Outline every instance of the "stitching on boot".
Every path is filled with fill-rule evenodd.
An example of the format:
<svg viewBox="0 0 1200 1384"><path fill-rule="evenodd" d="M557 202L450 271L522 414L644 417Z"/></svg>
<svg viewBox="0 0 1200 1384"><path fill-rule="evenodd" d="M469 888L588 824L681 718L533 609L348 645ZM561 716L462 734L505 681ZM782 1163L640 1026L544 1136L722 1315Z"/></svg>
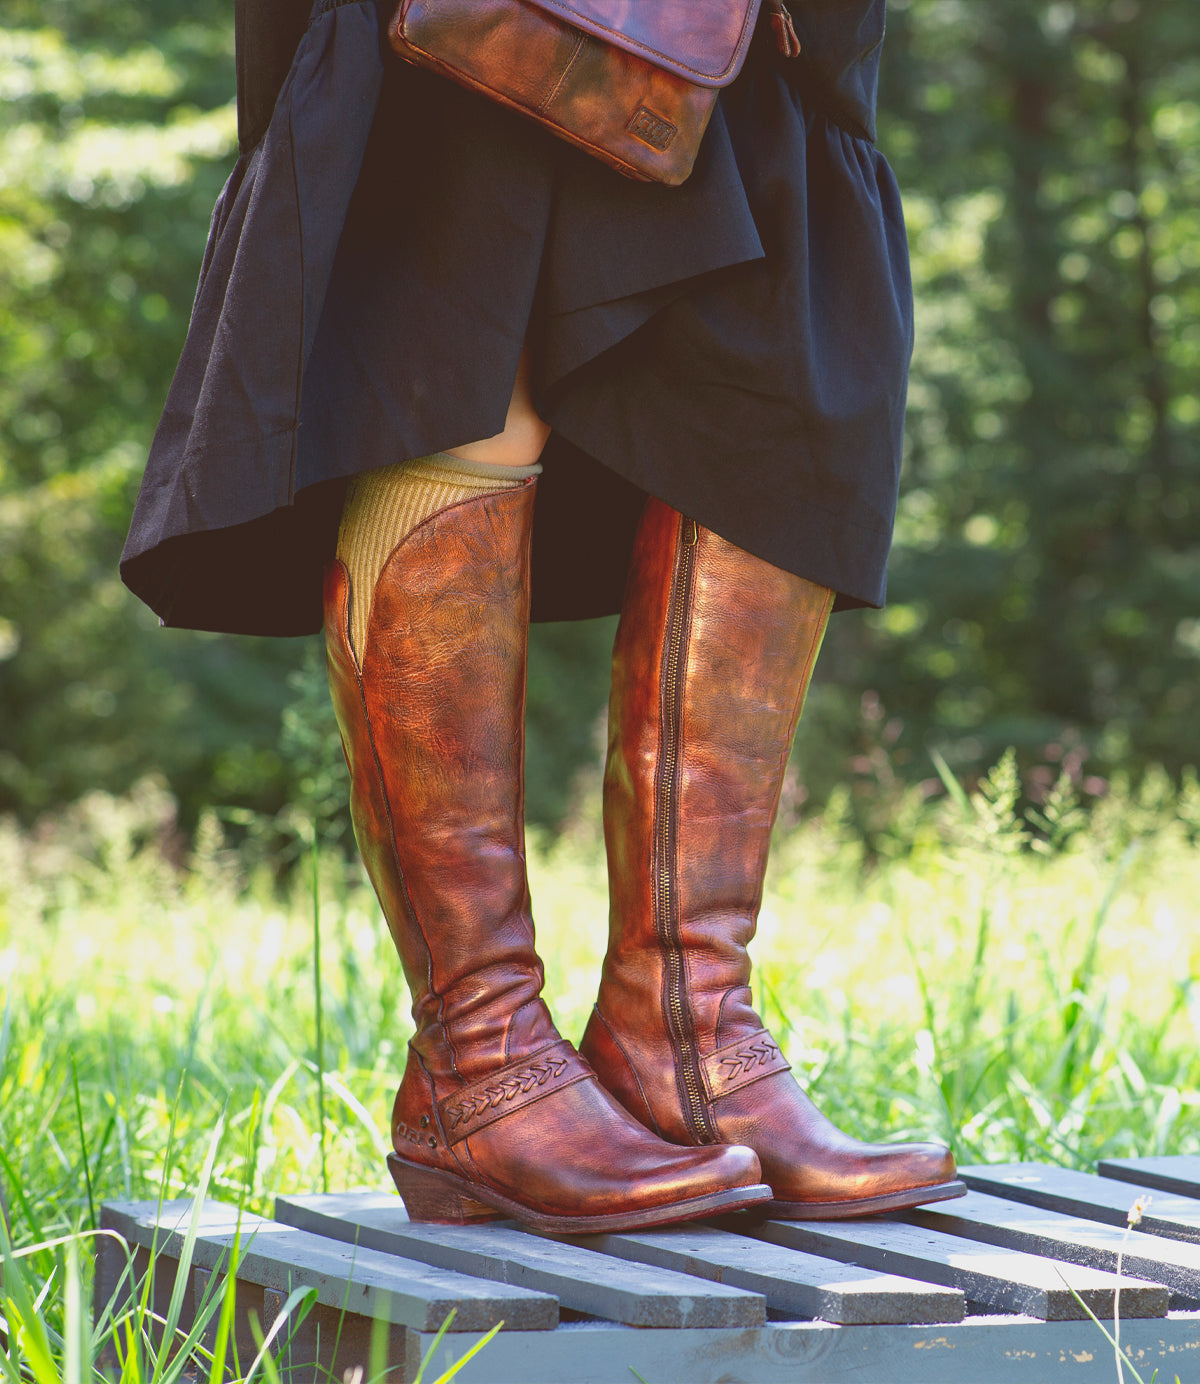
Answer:
<svg viewBox="0 0 1200 1384"><path fill-rule="evenodd" d="M790 1065L769 1033L765 1029L716 1050L703 1059L703 1071L710 1098L714 1101L761 1079L790 1069Z"/></svg>
<svg viewBox="0 0 1200 1384"><path fill-rule="evenodd" d="M564 1058L548 1058L541 1062L535 1062L495 1082L478 1089L455 1105L446 1108L452 1132L491 1109L522 1094L528 1094L537 1086L543 1086L550 1080L556 1079L564 1073L568 1064Z"/></svg>
<svg viewBox="0 0 1200 1384"><path fill-rule="evenodd" d="M446 1132L448 1147L499 1119L581 1080L596 1078L566 1041L559 1041L533 1054L528 1058L500 1069L489 1077L444 1098L439 1110Z"/></svg>

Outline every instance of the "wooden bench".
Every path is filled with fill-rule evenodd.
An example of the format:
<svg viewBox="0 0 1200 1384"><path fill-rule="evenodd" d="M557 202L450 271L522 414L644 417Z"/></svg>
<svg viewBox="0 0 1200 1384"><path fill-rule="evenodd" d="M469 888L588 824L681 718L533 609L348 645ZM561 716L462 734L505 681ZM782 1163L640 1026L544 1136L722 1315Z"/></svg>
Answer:
<svg viewBox="0 0 1200 1384"><path fill-rule="evenodd" d="M465 1384L629 1384L639 1376L648 1384L784 1384L885 1379L891 1384L980 1384L1059 1380L1109 1384L1116 1378L1113 1350L1079 1299L1112 1329L1118 1291L1121 1342L1142 1377L1200 1379L1200 1156L1102 1162L1099 1177L1032 1163L963 1169L969 1196L898 1216L850 1222L755 1222L744 1217L653 1232L550 1238L502 1222L476 1227L413 1225L395 1194L370 1192L278 1198L271 1221L208 1202L199 1212L182 1326L227 1270L238 1234L236 1338L243 1366L255 1353L250 1314L268 1331L296 1287L315 1289L316 1303L282 1358L285 1380L342 1379L357 1365L367 1370L373 1320L386 1319L391 1380L410 1382L452 1307L455 1315L424 1377L432 1381L500 1320L505 1327L455 1378ZM122 1237L133 1253L136 1280L156 1254L154 1296L162 1315L172 1294L193 1203L106 1203L102 1224ZM128 1256L117 1239L101 1238L96 1271L96 1309L129 1296ZM1127 1228L1128 1210L1139 1195L1151 1198L1136 1229Z"/></svg>

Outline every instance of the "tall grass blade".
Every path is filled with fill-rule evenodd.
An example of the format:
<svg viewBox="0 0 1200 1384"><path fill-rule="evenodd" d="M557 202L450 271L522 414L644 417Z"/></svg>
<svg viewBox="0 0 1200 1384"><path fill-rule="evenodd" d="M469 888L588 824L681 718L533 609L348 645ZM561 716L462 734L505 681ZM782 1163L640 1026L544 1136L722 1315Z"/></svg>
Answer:
<svg viewBox="0 0 1200 1384"><path fill-rule="evenodd" d="M20 1384L21 1378L20 1364L17 1352L16 1332L12 1331L5 1316L0 1315L0 1373L6 1384Z"/></svg>
<svg viewBox="0 0 1200 1384"><path fill-rule="evenodd" d="M313 965L315 1012L318 1114L322 1193L328 1193L328 1181L326 1155L326 1127L324 1097L325 1080L323 1030L320 937L319 847L317 823L314 817L312 824L311 851L311 872L313 935Z"/></svg>
<svg viewBox="0 0 1200 1384"><path fill-rule="evenodd" d="M3 1147L0 1145L0 1167L6 1176L9 1188L17 1204L23 1213L30 1227L32 1237L36 1242L46 1238L41 1232L38 1218L34 1208L27 1196L21 1179ZM6 1243L12 1237L7 1205L4 1220Z"/></svg>
<svg viewBox="0 0 1200 1384"><path fill-rule="evenodd" d="M24 1264L14 1256L6 1234L3 1239L1 1259L3 1289L0 1297L7 1326L11 1353L10 1362L17 1378L26 1378L30 1372L38 1384L62 1384L55 1364L45 1320L31 1288Z"/></svg>
<svg viewBox="0 0 1200 1384"><path fill-rule="evenodd" d="M80 1141L83 1168L89 1212L89 1224L93 1233L97 1228L97 1223L86 1133L84 1125L82 1108L75 1057L71 1056L71 1069L74 1098Z"/></svg>
<svg viewBox="0 0 1200 1384"><path fill-rule="evenodd" d="M66 1246L66 1279L64 1287L64 1323L63 1384L83 1384L85 1372L91 1377L90 1349L85 1351L85 1324L78 1238L73 1236ZM92 1341L88 1332L86 1340L89 1347Z"/></svg>
<svg viewBox="0 0 1200 1384"><path fill-rule="evenodd" d="M367 1384L378 1384L385 1379L388 1371L391 1324L389 1316L381 1313L372 1320L367 1378Z"/></svg>
<svg viewBox="0 0 1200 1384"><path fill-rule="evenodd" d="M972 812L971 804L966 793L941 753L935 748L931 747L928 752L938 775L953 801L969 816Z"/></svg>
<svg viewBox="0 0 1200 1384"><path fill-rule="evenodd" d="M1122 1350L1118 1341L1100 1320L1075 1289L1066 1280L1056 1265L1056 1271L1073 1296L1089 1317L1102 1333L1107 1341L1114 1349L1119 1379L1123 1380L1124 1376L1123 1372L1124 1366L1128 1368L1136 1384L1147 1384Z"/></svg>
<svg viewBox="0 0 1200 1384"><path fill-rule="evenodd" d="M6 992L3 1020L0 1026L0 1073L4 1070L7 1063L11 1034L12 1004L12 988L10 984Z"/></svg>
<svg viewBox="0 0 1200 1384"><path fill-rule="evenodd" d="M465 1365L495 1337L503 1327L504 1322L500 1321L468 1350L466 1354L438 1377L432 1384L446 1384L465 1367ZM413 1384L423 1384L426 1367L432 1362L441 1343L456 1315L455 1309L451 1309L446 1318L438 1329L421 1363Z"/></svg>
<svg viewBox="0 0 1200 1384"><path fill-rule="evenodd" d="M378 1160L383 1161L391 1150L391 1142L382 1136L375 1118L360 1099L334 1074L329 1074L325 1080L331 1094L340 1098L357 1119L377 1151Z"/></svg>
<svg viewBox="0 0 1200 1384"><path fill-rule="evenodd" d="M209 1384L222 1384L226 1374L225 1366L236 1305L237 1278L233 1267L240 1263L240 1227L233 1242L230 1263L230 1270L225 1276L223 1290L221 1294L221 1307L214 1341L209 1374Z"/></svg>
<svg viewBox="0 0 1200 1384"><path fill-rule="evenodd" d="M481 1351L493 1340L505 1324L501 1321L494 1326L486 1335L482 1337L468 1350L464 1356L438 1377L433 1384L446 1384L455 1376Z"/></svg>
<svg viewBox="0 0 1200 1384"><path fill-rule="evenodd" d="M1095 975L1100 939L1111 910L1130 866L1141 845L1136 839L1127 845L1118 860L1104 894L1094 914L1083 954L1071 977L1071 997L1063 1013L1063 1025L1065 1040L1063 1063L1063 1090L1068 1091L1074 1088L1077 1066L1076 1059L1084 1014L1082 996L1086 995Z"/></svg>
<svg viewBox="0 0 1200 1384"><path fill-rule="evenodd" d="M138 1338L136 1334L134 1317L130 1316L124 1320L125 1354L122 1359L121 1384L142 1384L144 1377ZM114 1336L114 1345L119 1337L119 1330Z"/></svg>
<svg viewBox="0 0 1200 1384"><path fill-rule="evenodd" d="M166 1136L158 1198L159 1212L165 1199L174 1149L178 1118L182 1105L184 1091L188 1075L188 1069L185 1065L181 1070L179 1083L172 1108Z"/></svg>
<svg viewBox="0 0 1200 1384"><path fill-rule="evenodd" d="M183 1308L185 1296L190 1286L192 1261L217 1152L224 1132L225 1116L223 1111L216 1124L206 1152L205 1160L193 1202L188 1227L179 1256L177 1270L165 1326L165 1340L172 1341L176 1335ZM236 1265L230 1265L230 1273L234 1271ZM156 1367L155 1378L160 1376Z"/></svg>
<svg viewBox="0 0 1200 1384"><path fill-rule="evenodd" d="M214 1293L206 1296L196 1313L190 1331L184 1336L178 1328L172 1337L164 1337L164 1347L155 1358L151 1379L161 1384L189 1384L196 1379L197 1364L208 1352L201 1344L213 1317L223 1305L223 1294ZM216 1281L223 1275L225 1281L233 1280L236 1288L236 1273L240 1261L222 1259L213 1270L210 1282Z"/></svg>
<svg viewBox="0 0 1200 1384"><path fill-rule="evenodd" d="M257 1179L258 1158L261 1145L262 1120L261 1101L261 1087L256 1087L253 1093L248 1120L246 1163L239 1195L239 1212L244 1211L247 1199L252 1196Z"/></svg>
<svg viewBox="0 0 1200 1384"><path fill-rule="evenodd" d="M279 1377L275 1363L268 1352L294 1311L301 1309L297 1317L297 1326L317 1302L317 1289L301 1286L291 1291L269 1332L264 1336L257 1314L249 1313L249 1323L258 1351L241 1384L251 1384L256 1372L261 1368L271 1384L277 1384Z"/></svg>
<svg viewBox="0 0 1200 1384"><path fill-rule="evenodd" d="M426 1367L432 1360L443 1338L454 1320L456 1313L456 1309L451 1309L446 1318L439 1327L419 1367L413 1384L424 1384L424 1374Z"/></svg>

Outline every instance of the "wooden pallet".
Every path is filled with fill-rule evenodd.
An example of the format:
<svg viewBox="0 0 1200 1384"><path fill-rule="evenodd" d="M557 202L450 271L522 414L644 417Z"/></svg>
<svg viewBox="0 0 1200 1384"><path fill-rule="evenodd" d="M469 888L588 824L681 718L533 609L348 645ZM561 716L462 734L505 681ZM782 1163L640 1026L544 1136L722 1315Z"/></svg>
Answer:
<svg viewBox="0 0 1200 1384"><path fill-rule="evenodd" d="M228 1269L235 1235L239 1235L237 1342L243 1362L254 1355L250 1313L268 1330L295 1287L315 1288L316 1304L282 1360L291 1380L343 1379L347 1369L368 1364L372 1320L388 1321L391 1380L410 1381L452 1307L456 1314L425 1377L433 1380L500 1320L505 1327L455 1378L465 1384L629 1384L639 1376L648 1384L789 1384L884 1379L890 1384L1029 1384L1030 1380L1109 1384L1116 1378L1113 1351L1079 1300L1111 1327L1118 1290L1122 1343L1144 1379L1200 1381L1200 1157L1112 1160L1095 1176L1034 1164L966 1168L967 1197L901 1215L853 1222L755 1222L743 1217L657 1232L545 1238L506 1222L467 1228L411 1224L394 1194L370 1192L278 1198L271 1221L208 1202L199 1215L183 1322ZM156 1253L155 1302L165 1315L193 1208L191 1202L105 1204L102 1221L129 1244L137 1278ZM117 1239L101 1237L96 1276L96 1307L129 1294L128 1256ZM1137 1230L1125 1226L1129 1208L1139 1195L1150 1199Z"/></svg>

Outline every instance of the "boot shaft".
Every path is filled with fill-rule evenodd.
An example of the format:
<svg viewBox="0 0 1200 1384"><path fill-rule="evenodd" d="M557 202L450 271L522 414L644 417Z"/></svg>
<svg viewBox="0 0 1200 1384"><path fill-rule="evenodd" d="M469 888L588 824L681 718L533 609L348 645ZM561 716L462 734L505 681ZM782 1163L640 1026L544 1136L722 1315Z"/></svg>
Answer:
<svg viewBox="0 0 1200 1384"><path fill-rule="evenodd" d="M413 997L414 1044L433 1073L468 1080L506 1061L516 1024L540 1030L542 970L536 955L525 869L523 803L525 680L529 599L529 545L534 485L472 498L433 515L402 541L385 564L375 588L361 667L350 646L346 624L350 593L346 568L335 560L326 573L327 648L331 689L351 778L351 807L357 841L392 932Z"/></svg>
<svg viewBox="0 0 1200 1384"><path fill-rule="evenodd" d="M616 642L605 809L612 887L611 937L600 994L580 1049L607 1088L647 1127L678 1144L741 1143L756 1149L773 1192L770 1215L833 1218L906 1207L961 1194L950 1153L940 1145L872 1145L850 1138L819 1113L790 1074L788 1061L751 1006L749 944L755 930L770 837L793 736L834 593L754 558L653 501L639 529L634 566Z"/></svg>
<svg viewBox="0 0 1200 1384"><path fill-rule="evenodd" d="M713 1061L738 1060L741 1045L762 1029L750 1003L748 945L755 931L771 834L794 732L832 603L832 592L757 559L653 499L640 526L614 650L604 808L610 891L610 940L598 1009L613 1025L588 1040L610 1043L633 1029L647 1054L636 1062L640 1089L620 1093L653 1109L667 1137L712 1142L718 1134L708 1114Z"/></svg>

